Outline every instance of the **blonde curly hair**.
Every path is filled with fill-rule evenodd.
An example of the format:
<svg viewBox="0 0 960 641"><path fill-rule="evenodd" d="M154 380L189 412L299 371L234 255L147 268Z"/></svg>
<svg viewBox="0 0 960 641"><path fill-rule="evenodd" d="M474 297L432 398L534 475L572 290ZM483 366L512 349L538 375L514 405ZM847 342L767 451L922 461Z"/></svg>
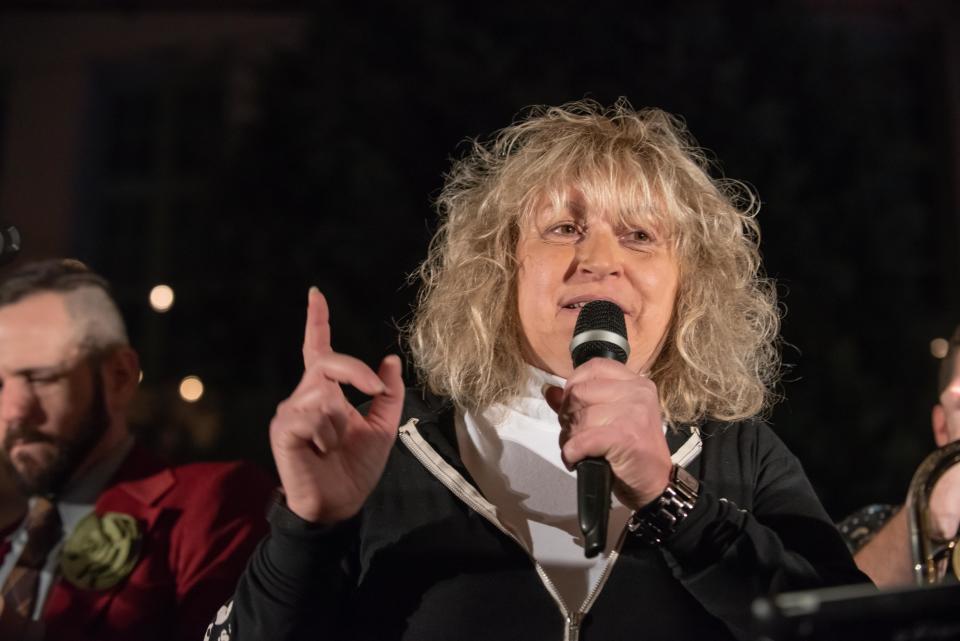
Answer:
<svg viewBox="0 0 960 641"><path fill-rule="evenodd" d="M531 107L524 117L485 142L472 141L469 153L453 165L438 200L440 226L416 275L422 280L418 306L404 333L423 386L435 393L448 396L461 407L477 408L516 397L529 373L523 355L516 292L517 263L515 253L521 227L545 197L558 203L570 186L579 189L588 200L628 218L645 219L667 233L680 266L680 281L673 317L661 350L649 374L658 386L664 417L673 424L693 423L709 418L728 421L754 416L769 406L779 369L779 317L774 284L762 276L756 215L759 202L742 182L709 178L708 163L681 121L658 109L636 110L624 98L607 108L589 100L552 107Z"/></svg>

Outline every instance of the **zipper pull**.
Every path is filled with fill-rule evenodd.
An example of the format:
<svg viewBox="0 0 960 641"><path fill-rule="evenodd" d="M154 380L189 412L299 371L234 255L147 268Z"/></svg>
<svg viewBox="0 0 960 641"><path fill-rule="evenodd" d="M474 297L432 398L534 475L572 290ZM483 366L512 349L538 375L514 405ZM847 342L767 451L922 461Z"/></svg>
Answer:
<svg viewBox="0 0 960 641"><path fill-rule="evenodd" d="M568 614L566 618L567 626L565 641L577 641L579 637L579 631L583 616L581 612L577 611Z"/></svg>

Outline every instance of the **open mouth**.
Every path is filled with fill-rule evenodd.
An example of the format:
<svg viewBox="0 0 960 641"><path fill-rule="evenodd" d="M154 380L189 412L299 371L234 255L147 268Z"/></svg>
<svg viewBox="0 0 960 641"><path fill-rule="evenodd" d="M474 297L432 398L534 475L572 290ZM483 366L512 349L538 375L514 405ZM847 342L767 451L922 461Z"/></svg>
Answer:
<svg viewBox="0 0 960 641"><path fill-rule="evenodd" d="M602 300L613 303L619 307L623 308L623 306L618 302L607 296L588 295L584 296L578 296L561 305L561 309L574 310L580 310L589 303ZM626 313L625 308L624 311Z"/></svg>

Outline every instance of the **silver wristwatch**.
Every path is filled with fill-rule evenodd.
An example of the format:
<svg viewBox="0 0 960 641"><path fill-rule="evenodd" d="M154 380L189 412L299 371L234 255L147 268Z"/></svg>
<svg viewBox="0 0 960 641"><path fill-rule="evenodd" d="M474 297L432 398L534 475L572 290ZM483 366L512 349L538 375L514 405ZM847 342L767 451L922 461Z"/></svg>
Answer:
<svg viewBox="0 0 960 641"><path fill-rule="evenodd" d="M682 467L674 463L671 471L669 483L663 493L653 501L634 513L627 524L628 530L649 545L658 546L671 535L692 510L697 499L700 485L699 481Z"/></svg>

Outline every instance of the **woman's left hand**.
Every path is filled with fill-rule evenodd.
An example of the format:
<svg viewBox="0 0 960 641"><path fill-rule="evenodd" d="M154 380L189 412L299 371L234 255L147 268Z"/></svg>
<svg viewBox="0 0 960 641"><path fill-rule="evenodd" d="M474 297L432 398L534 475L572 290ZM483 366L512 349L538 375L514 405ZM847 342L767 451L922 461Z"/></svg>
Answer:
<svg viewBox="0 0 960 641"><path fill-rule="evenodd" d="M614 477L614 492L621 503L632 509L639 509L660 496L668 484L672 465L669 449L663 431L662 417L656 385L647 377L632 371L625 365L610 359L594 358L575 369L564 389L552 386L545 390L545 398L557 414L561 426L560 443L563 462L571 469L582 459L594 457L607 459Z"/></svg>

